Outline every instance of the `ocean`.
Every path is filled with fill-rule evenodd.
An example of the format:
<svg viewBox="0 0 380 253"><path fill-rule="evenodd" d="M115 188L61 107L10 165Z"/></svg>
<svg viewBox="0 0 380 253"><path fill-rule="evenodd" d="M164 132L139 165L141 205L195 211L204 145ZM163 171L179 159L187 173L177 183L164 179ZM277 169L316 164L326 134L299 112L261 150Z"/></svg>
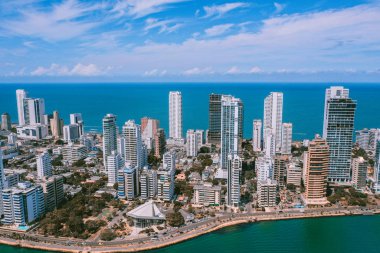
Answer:
<svg viewBox="0 0 380 253"><path fill-rule="evenodd" d="M263 119L263 106L264 98L272 91L284 92L284 103L283 122L293 122L293 140L300 140L313 138L316 133L322 133L325 89L331 85L312 83L281 84L267 83L263 84L249 83L189 83L171 84L149 83L86 84L74 84L0 84L0 113L6 112L10 113L13 122L17 122L17 113L15 89L26 89L31 97L45 98L46 110L49 114L54 110L58 110L65 123L69 123L69 114L79 112L83 114L86 130L94 130L101 131L102 117L108 113L116 114L119 127L123 125L126 120L133 119L139 123L141 118L145 116L159 119L162 126L168 134L168 92L174 90L182 91L183 100L183 131L185 135L187 129L208 129L208 96L212 93L230 94L242 99L244 106L244 138L252 138L252 119ZM380 127L380 85L372 84L339 84L334 85L343 85L350 89L350 96L358 102L355 123L355 129Z"/></svg>
<svg viewBox="0 0 380 253"><path fill-rule="evenodd" d="M212 252L225 253L316 253L324 252L325 253L343 253L354 252L379 253L379 239L380 215L374 216L367 216L333 217L270 221L247 224L230 227L211 233L196 238L188 241L165 248L149 251L147 253L191 253L195 252L200 253L208 253ZM42 253L42 251L28 249L24 249L0 245L0 253Z"/></svg>

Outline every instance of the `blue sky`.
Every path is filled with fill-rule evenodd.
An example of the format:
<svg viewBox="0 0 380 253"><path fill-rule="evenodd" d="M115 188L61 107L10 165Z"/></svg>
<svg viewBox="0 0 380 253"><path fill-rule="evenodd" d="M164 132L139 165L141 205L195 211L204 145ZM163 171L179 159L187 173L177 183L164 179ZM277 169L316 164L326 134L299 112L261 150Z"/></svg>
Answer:
<svg viewBox="0 0 380 253"><path fill-rule="evenodd" d="M101 1L79 0L45 1L35 0L0 1L0 82L109 81L323 81L355 81L360 82L380 80L380 1L323 0L319 1L270 1L266 0L248 1L168 0L105 0Z"/></svg>

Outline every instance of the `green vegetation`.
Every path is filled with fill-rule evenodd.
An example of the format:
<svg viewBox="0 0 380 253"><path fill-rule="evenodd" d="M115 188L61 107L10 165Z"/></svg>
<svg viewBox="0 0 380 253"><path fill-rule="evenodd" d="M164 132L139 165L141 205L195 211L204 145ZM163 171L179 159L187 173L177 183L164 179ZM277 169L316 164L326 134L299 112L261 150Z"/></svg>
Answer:
<svg viewBox="0 0 380 253"><path fill-rule="evenodd" d="M104 241L111 241L116 238L116 234L110 229L106 229L104 230L103 230L100 236L100 239Z"/></svg>
<svg viewBox="0 0 380 253"><path fill-rule="evenodd" d="M202 146L199 151L199 153L210 153L210 149L208 147L204 146Z"/></svg>
<svg viewBox="0 0 380 253"><path fill-rule="evenodd" d="M328 197L328 201L329 201L334 204L337 203L345 204L345 203L350 206L366 206L367 202L367 194L361 193L357 191L353 188L351 187L347 188L341 187L336 187L335 190L334 194Z"/></svg>
<svg viewBox="0 0 380 253"><path fill-rule="evenodd" d="M295 192L296 188L297 187L293 184L287 184L287 186L286 186L288 190L293 191L291 192Z"/></svg>
<svg viewBox="0 0 380 253"><path fill-rule="evenodd" d="M203 154L199 154L201 155L198 155L197 159L200 163L201 162L202 167L205 168L207 166L211 166L213 164L213 160L212 160L210 155L206 154L207 155Z"/></svg>
<svg viewBox="0 0 380 253"><path fill-rule="evenodd" d="M175 187L174 191L176 195L184 194L184 195L188 196L189 200L191 200L193 195L193 187L190 185L185 181L175 181Z"/></svg>
<svg viewBox="0 0 380 253"><path fill-rule="evenodd" d="M107 194L103 194L101 198L94 197L93 194L99 189L104 186L106 181L103 178L95 183L82 184L82 191L68 201L59 209L49 213L41 220L39 228L40 232L46 235L70 237L86 239L92 234L98 231L101 227L106 225L106 222L101 220L95 220L89 219L88 221L84 222L87 219L91 217L95 217L99 215L105 207L110 206L110 202L113 198ZM78 175L73 175L75 180Z"/></svg>
<svg viewBox="0 0 380 253"><path fill-rule="evenodd" d="M185 222L183 217L179 211L175 211L177 212L167 214L166 217L166 219L169 225L173 227L178 227L184 224Z"/></svg>
<svg viewBox="0 0 380 253"><path fill-rule="evenodd" d="M55 142L56 145L60 145L63 146L64 145L64 141L60 139L56 141Z"/></svg>
<svg viewBox="0 0 380 253"><path fill-rule="evenodd" d="M77 167L82 167L86 166L86 161L85 163L84 159L81 159L77 161L72 164L72 166Z"/></svg>
<svg viewBox="0 0 380 253"><path fill-rule="evenodd" d="M304 152L308 150L308 148L304 146L298 147L292 145L291 150L293 156L298 157L302 155L303 153Z"/></svg>
<svg viewBox="0 0 380 253"><path fill-rule="evenodd" d="M62 161L63 157L64 156L60 155L58 157L52 160L52 165L55 166L63 166L63 165Z"/></svg>
<svg viewBox="0 0 380 253"><path fill-rule="evenodd" d="M152 149L148 156L148 163L153 166L157 166L160 163L161 159L156 157L154 153L154 150Z"/></svg>
<svg viewBox="0 0 380 253"><path fill-rule="evenodd" d="M66 178L65 183L70 185L74 185L76 186L81 185L82 182L86 181L86 179L90 178L90 174L86 173L83 173L75 172L70 177Z"/></svg>

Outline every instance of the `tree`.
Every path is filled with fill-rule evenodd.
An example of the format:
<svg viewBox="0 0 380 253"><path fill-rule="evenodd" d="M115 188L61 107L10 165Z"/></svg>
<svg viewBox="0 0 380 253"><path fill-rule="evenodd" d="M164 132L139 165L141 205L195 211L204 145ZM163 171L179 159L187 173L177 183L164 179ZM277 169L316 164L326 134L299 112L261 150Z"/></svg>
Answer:
<svg viewBox="0 0 380 253"><path fill-rule="evenodd" d="M64 145L64 141L60 139L56 141L55 142L56 145L62 145L60 146Z"/></svg>
<svg viewBox="0 0 380 253"><path fill-rule="evenodd" d="M199 153L210 153L210 149L208 147L204 146L203 145L200 149Z"/></svg>
<svg viewBox="0 0 380 253"><path fill-rule="evenodd" d="M287 184L287 189L293 192L296 190L296 186L293 184Z"/></svg>
<svg viewBox="0 0 380 253"><path fill-rule="evenodd" d="M183 216L178 212L173 212L175 213L171 213L167 214L166 219L169 225L173 227L178 227L184 224L185 222Z"/></svg>
<svg viewBox="0 0 380 253"><path fill-rule="evenodd" d="M100 238L101 240L106 241L111 241L115 239L116 238L116 234L110 229L106 229L101 233Z"/></svg>

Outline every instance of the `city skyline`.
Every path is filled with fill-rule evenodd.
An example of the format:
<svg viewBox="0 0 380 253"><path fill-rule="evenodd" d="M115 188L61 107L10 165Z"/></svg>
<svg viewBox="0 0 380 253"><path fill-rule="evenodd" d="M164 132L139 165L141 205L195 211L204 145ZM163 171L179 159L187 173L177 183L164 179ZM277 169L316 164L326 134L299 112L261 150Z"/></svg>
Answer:
<svg viewBox="0 0 380 253"><path fill-rule="evenodd" d="M380 41L380 35L376 32L380 23L380 1L339 1L329 2L311 1L303 2L281 1L201 1L180 0L120 1L100 1L90 2L81 0L48 1L22 0L0 3L1 19L0 82L144 82L148 81L163 82L186 81L190 82L211 81L281 82L302 81L314 82L323 81L376 82L380 76L379 65L380 53L376 46Z"/></svg>

